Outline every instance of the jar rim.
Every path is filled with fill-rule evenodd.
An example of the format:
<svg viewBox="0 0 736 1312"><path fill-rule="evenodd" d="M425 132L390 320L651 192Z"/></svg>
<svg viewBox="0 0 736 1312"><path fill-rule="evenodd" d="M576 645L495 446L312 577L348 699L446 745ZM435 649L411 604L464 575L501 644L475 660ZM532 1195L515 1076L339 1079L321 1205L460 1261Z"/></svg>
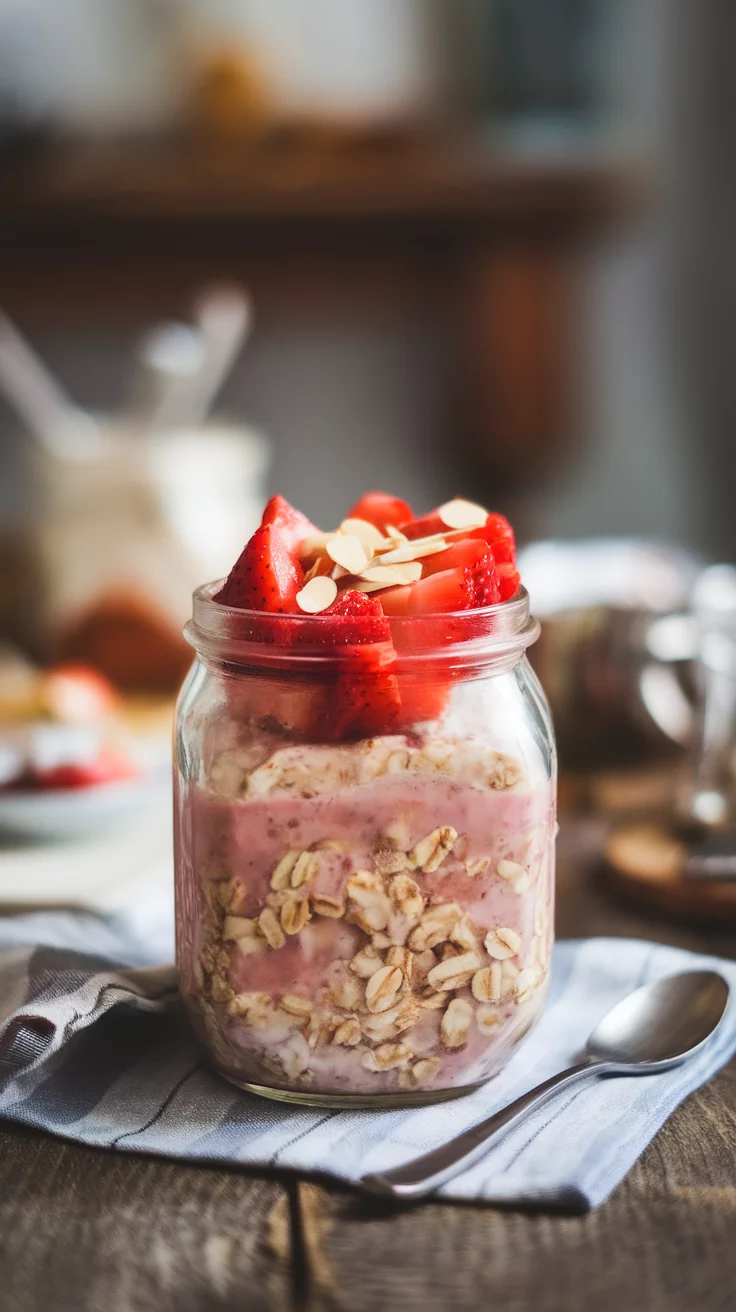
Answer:
<svg viewBox="0 0 736 1312"><path fill-rule="evenodd" d="M192 617L184 629L184 635L200 657L237 665L289 669L320 669L345 659L344 649L333 643L327 644L318 637L320 625L335 624L335 616L270 613L232 607L213 600L224 580L218 580L201 586L194 591ZM428 615L387 616L397 660L403 668L449 663L455 668L480 667L518 659L540 634L540 623L530 614L529 595L522 585L512 599L482 608ZM293 639L289 646L282 641L286 626Z"/></svg>

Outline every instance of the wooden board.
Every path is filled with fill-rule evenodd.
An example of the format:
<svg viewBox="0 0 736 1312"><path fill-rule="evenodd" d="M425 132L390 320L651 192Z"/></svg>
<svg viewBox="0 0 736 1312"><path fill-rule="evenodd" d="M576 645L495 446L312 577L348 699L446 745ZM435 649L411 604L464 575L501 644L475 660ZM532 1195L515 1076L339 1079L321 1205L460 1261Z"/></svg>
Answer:
<svg viewBox="0 0 736 1312"><path fill-rule="evenodd" d="M689 851L685 844L670 832L665 823L642 822L618 827L608 836L605 847L606 866L610 882L617 891L647 909L656 909L668 915L708 923L736 925L736 880L728 882L701 878L688 878L685 872Z"/></svg>

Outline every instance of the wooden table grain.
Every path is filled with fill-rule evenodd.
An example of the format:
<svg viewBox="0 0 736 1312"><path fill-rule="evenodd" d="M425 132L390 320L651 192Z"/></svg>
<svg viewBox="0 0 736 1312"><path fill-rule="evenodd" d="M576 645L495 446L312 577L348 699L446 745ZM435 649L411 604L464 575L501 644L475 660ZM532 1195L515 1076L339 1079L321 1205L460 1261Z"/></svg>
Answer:
<svg viewBox="0 0 736 1312"><path fill-rule="evenodd" d="M736 1306L736 1061L678 1109L606 1205L588 1216L550 1215L435 1202L399 1209L293 1176L215 1169L141 1157L128 1157L66 1143L8 1124L0 1127L0 1310L8 1312L221 1312L246 1309L261 1312L477 1312L499 1308L509 1312L729 1312ZM566 822L560 840L558 930L562 936L606 933L643 936L736 957L736 935L650 920L607 899L597 868L602 826L593 820Z"/></svg>

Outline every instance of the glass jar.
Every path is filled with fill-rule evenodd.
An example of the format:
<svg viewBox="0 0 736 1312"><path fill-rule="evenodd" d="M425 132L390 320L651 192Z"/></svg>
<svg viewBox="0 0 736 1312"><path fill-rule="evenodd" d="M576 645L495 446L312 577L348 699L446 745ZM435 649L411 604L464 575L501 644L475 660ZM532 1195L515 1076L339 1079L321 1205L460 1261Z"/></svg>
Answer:
<svg viewBox="0 0 736 1312"><path fill-rule="evenodd" d="M523 588L511 602L457 615L390 619L392 642L339 646L321 641L327 618L264 615L229 608L211 600L218 584L195 592L193 617L185 632L198 655L178 701L176 737L176 864L177 954L182 994L198 1033L222 1076L243 1088L286 1101L328 1106L379 1106L440 1100L470 1091L498 1071L541 1012L546 996L553 928L556 754L547 701L524 653L539 634ZM370 686L385 694L372 729ZM340 708L359 708L351 728Z"/></svg>

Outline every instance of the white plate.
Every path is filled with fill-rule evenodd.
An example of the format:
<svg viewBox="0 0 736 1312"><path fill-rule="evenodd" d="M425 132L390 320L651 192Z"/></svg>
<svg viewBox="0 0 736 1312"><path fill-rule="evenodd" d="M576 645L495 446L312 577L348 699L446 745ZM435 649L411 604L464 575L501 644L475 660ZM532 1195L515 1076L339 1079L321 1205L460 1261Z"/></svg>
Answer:
<svg viewBox="0 0 736 1312"><path fill-rule="evenodd" d="M120 810L118 818L127 817L125 823L112 825L103 833L97 832L74 838L66 835L63 842L30 843L4 836L0 842L0 908L9 909L52 907L78 907L105 913L138 907L148 908L152 899L164 897L170 919L173 902L173 869L171 796L135 812Z"/></svg>
<svg viewBox="0 0 736 1312"><path fill-rule="evenodd" d="M121 826L135 813L165 801L169 795L171 786L168 774L158 774L145 778L98 785L91 788L0 793L0 832L43 841L78 837Z"/></svg>

